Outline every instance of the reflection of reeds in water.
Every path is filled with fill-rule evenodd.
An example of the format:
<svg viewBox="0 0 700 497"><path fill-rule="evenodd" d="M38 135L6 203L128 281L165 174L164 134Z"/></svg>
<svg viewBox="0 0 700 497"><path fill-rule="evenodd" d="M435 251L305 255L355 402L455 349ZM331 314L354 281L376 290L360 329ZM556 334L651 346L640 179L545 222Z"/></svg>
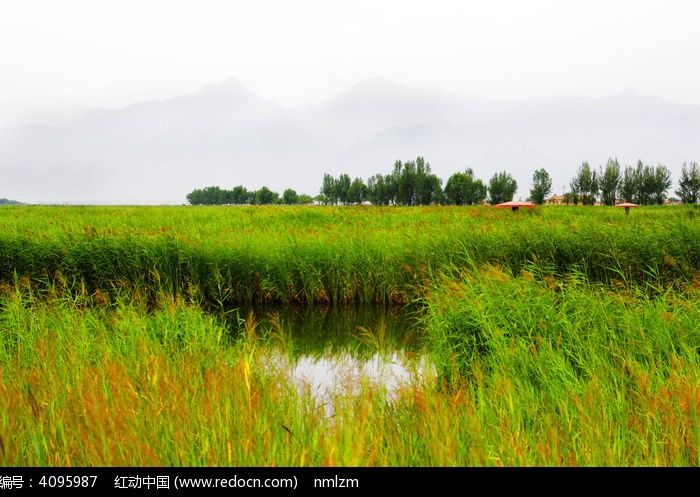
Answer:
<svg viewBox="0 0 700 497"><path fill-rule="evenodd" d="M292 327L283 320L279 311L274 311L268 314L268 318L271 328L269 339L270 343L273 344L283 352L289 355L289 357L293 357L295 350Z"/></svg>
<svg viewBox="0 0 700 497"><path fill-rule="evenodd" d="M361 357L353 353L336 354L322 357L300 356L293 359L283 353L270 351L261 356L261 360L269 368L277 369L284 372L285 378L298 389L299 393L315 403L317 409L322 409L326 418L334 416L339 401L371 392L380 396L387 401L396 401L404 390L431 388L435 379L434 370L426 357L420 357L399 351L385 352L381 354L366 354Z"/></svg>
<svg viewBox="0 0 700 497"><path fill-rule="evenodd" d="M371 329L363 326L358 326L356 330L356 336L362 344L368 347L372 354L381 354L389 352L391 350L390 335L384 317L381 317L378 323L374 325Z"/></svg>

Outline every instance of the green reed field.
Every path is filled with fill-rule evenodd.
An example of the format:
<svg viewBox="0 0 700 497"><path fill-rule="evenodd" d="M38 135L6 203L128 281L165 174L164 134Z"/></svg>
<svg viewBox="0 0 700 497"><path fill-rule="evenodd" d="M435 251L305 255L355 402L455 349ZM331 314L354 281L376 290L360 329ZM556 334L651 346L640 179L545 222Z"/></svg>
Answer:
<svg viewBox="0 0 700 497"><path fill-rule="evenodd" d="M5 206L0 213L0 465L9 466L239 466L698 466L700 462L700 210L695 206L648 206L629 212L613 207L552 206L514 212L488 207L103 207ZM436 375L402 388L397 397L387 397L367 382L356 395L336 394L333 416L287 382L285 367L274 368L266 358L273 349L289 354L294 339L283 323L266 330L254 315L237 314L236 309L250 306L370 304L409 306L422 333L424 354L435 365ZM388 354L379 330L366 330L378 354Z"/></svg>

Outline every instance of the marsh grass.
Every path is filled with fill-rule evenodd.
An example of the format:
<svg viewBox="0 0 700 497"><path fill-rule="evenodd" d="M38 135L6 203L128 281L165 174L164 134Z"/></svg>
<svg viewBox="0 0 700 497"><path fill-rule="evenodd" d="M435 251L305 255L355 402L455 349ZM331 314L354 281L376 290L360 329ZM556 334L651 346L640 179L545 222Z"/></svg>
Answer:
<svg viewBox="0 0 700 497"><path fill-rule="evenodd" d="M699 466L700 356L700 236L695 209L640 208L627 218L619 209L556 208L517 213L481 208L372 209L33 207L20 206L0 209L0 466ZM289 323L280 315L241 311L243 303L269 309L276 303L309 305L355 303L419 305L415 316L427 349L401 357L421 381L407 382L391 390L364 377L349 377L353 394L333 389L320 405L313 389L297 388L288 375L303 356ZM393 341L381 323L373 327L359 325L346 352L371 351L366 357L392 358ZM426 356L435 367L435 377L421 369ZM276 354L288 362L268 360Z"/></svg>
<svg viewBox="0 0 700 497"><path fill-rule="evenodd" d="M152 302L158 292L192 301L212 312L222 312L241 305L287 303L316 304L366 303L405 305L422 296L422 288L444 264L498 264L515 272L534 263L561 275L579 271L592 281L664 285L696 282L700 268L700 225L691 206L650 206L628 217L615 208L544 207L532 212L513 213L485 207L428 207L411 209L371 207L116 207L73 207L7 206L0 210L0 281L10 283L17 277L29 277L36 285L67 281L112 299L120 292L148 292Z"/></svg>
<svg viewBox="0 0 700 497"><path fill-rule="evenodd" d="M217 319L190 304L163 297L154 313L132 302L105 307L89 306L59 298L49 302L26 301L21 292L3 296L1 363L2 367L1 464L5 466L177 465L312 466L579 466L696 466L698 462L699 369L697 355L697 303L683 298L670 309L667 302L633 302L634 297L588 297L584 304L574 302L584 290L578 289L563 302L563 308L544 315L562 317L547 331L524 302L509 311L510 316L535 325L531 331L500 331L495 324L485 331L485 352L468 354L469 368L446 389L437 384L408 382L389 396L383 386L356 378L352 395L331 391L332 412L319 403L313 391L295 388L284 367L269 360L271 331L262 329L250 315L241 333L233 337ZM594 303L597 311L610 308L589 330L568 313L586 313ZM474 301L461 301L450 309L462 316ZM481 315L495 309L496 296L484 303ZM428 327L438 336L445 323L432 323ZM540 306L548 289L533 297ZM439 365L439 356L447 352L434 345ZM447 321L450 310L438 312ZM506 280L506 286L525 283Z"/></svg>
<svg viewBox="0 0 700 497"><path fill-rule="evenodd" d="M295 388L283 366L268 359L271 348L285 355L289 344L279 341L278 329L261 329L258 319L250 313L236 336L210 315L191 305L163 296L156 310L149 313L133 301L108 307L83 307L58 295L50 302L26 301L21 292L3 296L1 356L3 409L1 418L2 447L0 463L5 466L106 466L309 465L362 463L366 456L347 446L336 446L339 436L348 444L351 439L340 419L357 433L355 426L360 419L344 409L369 409L338 390L331 401L345 407L331 419L313 397L313 392ZM368 396L369 384L359 395Z"/></svg>
<svg viewBox="0 0 700 497"><path fill-rule="evenodd" d="M539 280L526 270L516 275L498 265L445 272L444 279L427 298L423 326L429 330L429 349L439 374L439 390L451 395L470 394L491 421L480 428L508 432L514 439L498 453L498 460L510 465L549 464L552 460L561 465L659 465L698 466L700 395L700 301L697 289L681 293L671 289L650 296L646 289L635 286L615 290L577 275Z"/></svg>

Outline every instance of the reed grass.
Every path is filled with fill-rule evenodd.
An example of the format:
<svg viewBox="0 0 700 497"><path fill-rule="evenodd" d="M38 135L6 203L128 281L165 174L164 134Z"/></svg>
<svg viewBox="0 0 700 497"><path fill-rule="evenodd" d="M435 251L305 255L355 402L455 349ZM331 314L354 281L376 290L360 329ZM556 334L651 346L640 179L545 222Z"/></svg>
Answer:
<svg viewBox="0 0 700 497"><path fill-rule="evenodd" d="M522 302L506 314L536 326L532 332L498 331L495 324L487 334L487 353L471 355L469 372L447 389L428 384L407 385L390 398L379 386L360 382L353 395L335 394L332 418L309 393L292 387L283 369L265 359L272 346L287 354L287 343L279 343L272 330L262 330L254 316L246 316L237 335L196 306L162 296L155 312L144 312L148 304L130 301L114 306L86 306L57 295L51 302L30 300L26 291L3 294L0 359L2 367L0 425L1 443L0 466L560 466L698 466L699 386L697 300L683 298L668 309L668 302L585 293L580 287L564 298L563 309L546 311L541 318L560 316L549 331L537 321L536 309ZM567 314L586 313L592 304L598 312L612 306L588 328ZM549 290L538 290L533 298L541 306ZM482 308L494 310L498 298L492 297ZM505 286L530 285L516 278ZM455 311L475 302L459 300ZM428 327L436 333L441 325L435 323Z"/></svg>
<svg viewBox="0 0 700 497"><path fill-rule="evenodd" d="M695 280L700 270L700 224L693 206L653 206L638 210L630 217L613 207L543 207L535 211L512 212L486 207L453 207L435 206L412 209L373 207L83 207L7 206L0 210L0 280L10 284L16 276L47 284L64 279L111 297L119 291L161 291L196 302L212 311L252 303L372 303L405 305L422 295L422 286L445 264L489 263L506 266L515 272L533 263L556 274L583 272L589 279L606 283L622 280L626 283L686 284Z"/></svg>
<svg viewBox="0 0 700 497"><path fill-rule="evenodd" d="M700 395L700 312L699 285L681 292L672 287L655 290L654 296L638 285L614 289L588 280L582 275L537 278L537 266L516 275L500 266L445 269L442 281L426 297L422 326L428 330L429 350L440 376L439 390L454 395L469 395L491 421L480 428L507 432L515 439L494 451L496 459L508 465L567 465L698 466Z"/></svg>
<svg viewBox="0 0 700 497"><path fill-rule="evenodd" d="M557 207L519 213L483 208L157 208L12 206L0 210L0 466L698 466L700 383L699 230L695 208L640 208L628 217L618 209ZM336 392L331 416L309 392L293 387L286 369L267 359L274 350L294 361L299 349L287 322L277 316L268 329L254 313L238 314L239 304L308 303L417 303L417 323L426 338L424 353L436 367L437 376L426 383L408 384L389 397L381 385L361 381L352 395ZM357 344L385 354L392 347L385 329L357 328Z"/></svg>

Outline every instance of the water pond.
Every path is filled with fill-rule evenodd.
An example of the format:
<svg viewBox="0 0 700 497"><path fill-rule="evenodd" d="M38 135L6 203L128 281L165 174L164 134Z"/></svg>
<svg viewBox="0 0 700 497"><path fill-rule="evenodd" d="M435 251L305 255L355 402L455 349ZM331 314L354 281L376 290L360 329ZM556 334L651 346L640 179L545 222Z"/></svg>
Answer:
<svg viewBox="0 0 700 497"><path fill-rule="evenodd" d="M423 384L435 375L423 349L422 334L416 322L416 309L388 306L281 306L238 309L238 317L251 321L252 310L257 333L268 338L269 350L266 367L281 369L302 394L309 393L322 405L332 405L333 398L338 395L351 395L357 392L361 385L372 385L392 396L401 388Z"/></svg>

